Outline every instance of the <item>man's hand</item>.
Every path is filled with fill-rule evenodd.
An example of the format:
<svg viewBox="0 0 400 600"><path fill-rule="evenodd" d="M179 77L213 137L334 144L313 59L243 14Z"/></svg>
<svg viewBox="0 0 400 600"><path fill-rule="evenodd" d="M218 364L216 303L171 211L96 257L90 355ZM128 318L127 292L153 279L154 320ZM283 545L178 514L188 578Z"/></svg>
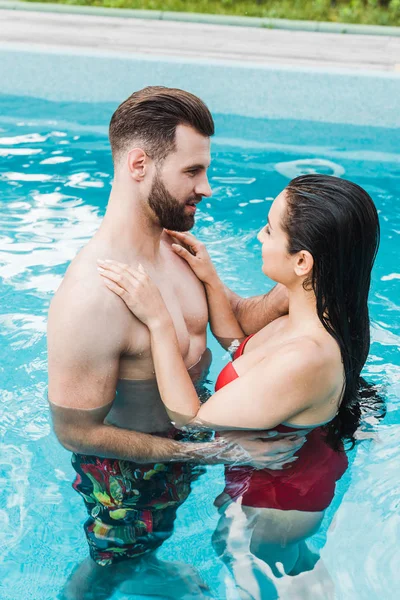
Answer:
<svg viewBox="0 0 400 600"><path fill-rule="evenodd" d="M302 447L306 440L306 434L310 431L302 429L300 434L281 434L275 431L226 431L220 436L223 440L231 444L231 450L232 464L239 465L247 464L257 469L266 469L278 470L291 463L296 461L297 457L293 455Z"/></svg>

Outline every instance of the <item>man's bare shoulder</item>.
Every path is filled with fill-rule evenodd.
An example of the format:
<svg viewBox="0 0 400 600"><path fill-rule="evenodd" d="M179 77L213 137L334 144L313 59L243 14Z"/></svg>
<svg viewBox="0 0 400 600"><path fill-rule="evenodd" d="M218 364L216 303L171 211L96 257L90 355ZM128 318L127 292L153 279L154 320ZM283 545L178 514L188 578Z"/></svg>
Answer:
<svg viewBox="0 0 400 600"><path fill-rule="evenodd" d="M48 336L50 342L60 337L65 341L73 339L75 343L80 341L92 345L97 340L106 346L118 346L120 351L123 352L126 339L126 333L132 325L132 317L122 301L106 287L97 271L95 261L78 255L70 265L60 286L51 302L48 317Z"/></svg>

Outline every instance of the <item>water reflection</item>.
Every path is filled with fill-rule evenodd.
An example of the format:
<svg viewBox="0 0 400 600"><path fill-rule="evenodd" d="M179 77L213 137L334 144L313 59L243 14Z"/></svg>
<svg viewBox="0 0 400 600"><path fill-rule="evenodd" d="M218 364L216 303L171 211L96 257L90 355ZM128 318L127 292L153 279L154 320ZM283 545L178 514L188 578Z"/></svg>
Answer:
<svg viewBox="0 0 400 600"><path fill-rule="evenodd" d="M263 470L259 471L246 467L226 467L225 472L225 490L216 500L221 517L213 537L213 544L217 553L232 572L239 589L243 591L243 597L251 599L280 597L282 589L296 585L291 579L307 572L313 572L312 581L316 584L316 577L320 577L321 594L314 598L333 598L333 583L323 563L319 564L320 556L308 547L306 540L317 533L324 517L325 511L333 500L336 481L342 477L347 468L348 462L345 452L338 453L327 447L322 429L318 428L307 434L307 442L296 454L298 460L279 471Z"/></svg>
<svg viewBox="0 0 400 600"><path fill-rule="evenodd" d="M5 559L10 550L18 545L23 538L28 527L28 522L32 519L28 515L28 479L31 468L32 455L25 446L17 447L12 445L0 444L0 545L1 549L0 562Z"/></svg>
<svg viewBox="0 0 400 600"><path fill-rule="evenodd" d="M222 469L210 469L178 514L174 538L162 548L158 561L147 568L169 573L168 563L190 561L217 598L238 598L238 591L227 569L220 570L215 552L224 560L239 585L265 599L279 592L289 598L331 597L330 570L334 577L338 596L356 599L361 579L369 598L382 598L382 578L394 590L400 583L395 560L399 537L398 508L400 503L398 473L399 426L398 309L398 251L395 243L400 229L397 184L399 156L394 151L348 150L310 142L309 146L284 143L258 144L247 139L217 139L210 174L215 196L201 204L196 232L206 243L224 281L244 296L266 290L255 232L262 224L272 199L290 177L305 169L342 173L363 185L377 201L382 222L382 245L375 274L371 305L373 345L366 370L370 378L386 385L388 396L388 416L378 435L363 442L350 457L355 463L338 484L338 492L318 532L313 534L320 521L304 521L301 535L270 558L265 540L250 540L257 519L239 502L224 503L212 512L212 496L218 496L224 488ZM0 385L1 484L0 534L1 558L6 564L4 584L18 597L56 597L75 563L83 560L87 552L76 520L82 509L70 490L71 473L67 457L51 435L46 402L46 375L45 318L49 299L59 284L68 263L96 230L104 211L111 180L110 162L104 129L72 128L69 123L11 119L4 122L0 142L2 163L0 207L1 342ZM272 517L262 529L282 535L281 526L290 524L292 535L299 521ZM194 571L177 564L171 566L173 577L197 581ZM318 558L327 536L327 527L340 503L335 528L329 529L329 542L323 549L323 561ZM214 378L222 364L223 353L215 346ZM280 576L298 561L299 575ZM126 583L119 598L139 589ZM342 498L349 484L352 492ZM46 564L56 567L46 571Z"/></svg>
<svg viewBox="0 0 400 600"><path fill-rule="evenodd" d="M307 158L305 159L300 159L293 161L276 163L275 167L276 171L287 178L289 180L293 179L298 176L315 173L318 173L341 177L345 174L345 170L342 165L333 162L329 160L317 158Z"/></svg>

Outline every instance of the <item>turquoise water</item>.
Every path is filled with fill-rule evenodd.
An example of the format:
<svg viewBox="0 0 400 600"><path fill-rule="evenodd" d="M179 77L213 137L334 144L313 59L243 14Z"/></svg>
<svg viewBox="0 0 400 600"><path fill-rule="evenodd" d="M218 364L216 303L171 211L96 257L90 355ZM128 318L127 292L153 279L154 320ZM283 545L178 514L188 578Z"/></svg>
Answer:
<svg viewBox="0 0 400 600"><path fill-rule="evenodd" d="M82 526L86 517L82 501L71 488L73 474L69 456L52 434L46 398L46 315L51 296L57 288L69 262L97 228L104 213L111 182L111 165L106 126L115 104L63 103L0 95L0 322L0 599L56 599L72 569L88 554ZM271 200L292 177L308 171L344 176L360 184L371 194L379 210L383 237L374 274L370 302L373 342L365 372L368 378L382 386L386 395L388 413L374 433L374 423L365 424L360 436L366 438L350 455L351 466L337 486L337 493L319 532L310 539L310 546L321 555L334 587L335 600L389 600L396 597L400 579L398 559L400 484L398 449L400 443L399 382L399 314L400 158L397 133L394 129L287 120L265 120L215 114L217 135L213 142L213 160L209 175L215 195L200 205L195 232L207 244L223 280L243 296L263 292L272 286L261 273L260 253L256 235L267 214ZM209 467L178 514L175 532L158 554L161 559L192 564L217 599L237 598L229 573L216 557L209 541L219 518L212 501L223 489L222 467ZM210 337L214 359L211 374L213 382L228 357ZM115 599L135 597L116 591Z"/></svg>

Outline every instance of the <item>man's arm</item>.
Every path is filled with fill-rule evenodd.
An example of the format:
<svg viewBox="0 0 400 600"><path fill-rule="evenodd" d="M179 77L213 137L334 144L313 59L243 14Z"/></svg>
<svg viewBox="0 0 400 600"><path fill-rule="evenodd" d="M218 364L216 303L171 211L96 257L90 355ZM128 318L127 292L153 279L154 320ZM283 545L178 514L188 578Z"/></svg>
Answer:
<svg viewBox="0 0 400 600"><path fill-rule="evenodd" d="M255 333L277 318L283 316L288 313L288 293L286 287L280 284L278 284L267 293L263 295L246 298L241 297L225 286L225 291L231 303L232 309L242 329L246 335Z"/></svg>
<svg viewBox="0 0 400 600"><path fill-rule="evenodd" d="M60 443L67 449L75 453L133 461L139 463L150 463L175 461L184 462L190 461L209 464L233 461L233 455L229 456L227 443L220 441L210 442L205 444L185 443L117 427L103 423L111 405L97 409L84 410L61 407L50 402L54 428Z"/></svg>
<svg viewBox="0 0 400 600"><path fill-rule="evenodd" d="M195 462L201 464L249 464L257 468L280 469L284 465L293 461L293 455L304 443L303 431L300 436L286 437L274 440L275 432L246 431L224 432L223 436L209 443L185 443L103 424L110 406L91 410L68 409L50 403L55 431L60 442L66 449L76 453L133 461L139 463L162 463L174 461L185 462Z"/></svg>

